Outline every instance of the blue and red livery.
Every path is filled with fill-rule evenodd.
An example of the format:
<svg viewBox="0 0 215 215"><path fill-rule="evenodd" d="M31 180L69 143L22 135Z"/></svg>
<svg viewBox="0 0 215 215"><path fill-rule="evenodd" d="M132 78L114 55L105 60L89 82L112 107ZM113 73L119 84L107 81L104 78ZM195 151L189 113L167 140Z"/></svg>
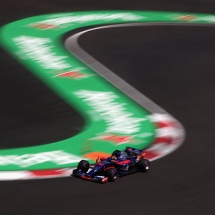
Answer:
<svg viewBox="0 0 215 215"><path fill-rule="evenodd" d="M126 147L126 149L122 151L116 150L112 153L111 157L105 158L99 158L96 160L96 164L94 166L90 166L89 162L85 160L81 160L78 165L77 169L74 169L72 175L86 180L98 182L105 183L109 181L113 182L118 178L116 177L121 177L126 175L140 171L142 172L146 172L149 170L150 166L150 161L146 159L145 158L146 153L142 150L130 147Z"/></svg>

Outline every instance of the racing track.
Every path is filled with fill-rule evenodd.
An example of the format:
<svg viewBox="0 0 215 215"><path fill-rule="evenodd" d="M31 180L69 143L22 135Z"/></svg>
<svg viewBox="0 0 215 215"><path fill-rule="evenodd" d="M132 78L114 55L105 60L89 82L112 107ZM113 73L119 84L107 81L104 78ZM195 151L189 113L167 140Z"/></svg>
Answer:
<svg viewBox="0 0 215 215"><path fill-rule="evenodd" d="M187 137L185 143L175 152L157 161L153 162L151 171L146 175L136 174L122 178L113 183L102 185L86 182L75 178L53 179L29 181L0 182L0 197L1 201L0 214L40 214L44 215L51 214L79 214L90 213L99 214L100 210L104 214L116 213L121 214L172 214L176 215L185 214L214 214L215 210L214 201L215 179L214 142L214 134L213 111L215 107L214 94L214 70L215 66L214 59L215 49L214 40L215 32L214 28L198 27L157 27L137 28L106 29L96 32L90 32L80 37L80 45L100 62L118 74L178 119L186 129ZM57 12L61 10L84 9L101 9L101 4L90 8L68 2L58 8L56 3L35 6L24 2L18 8L22 9L22 15L18 14L18 9L14 10L5 2L5 8L11 11L8 16L6 13L1 23L9 22L22 17L43 13ZM175 1L172 10L191 10L197 12L203 12L205 3L205 12L213 12L214 4L208 1L199 1L193 10L191 2ZM146 5L133 5L139 9L171 9L171 2L166 6L158 2L155 6L146 1ZM13 89L8 82L1 91L1 96ZM15 66L13 73L21 73ZM187 2L188 6L182 4ZM11 66L15 64L10 61ZM107 9L107 5L102 8Z"/></svg>

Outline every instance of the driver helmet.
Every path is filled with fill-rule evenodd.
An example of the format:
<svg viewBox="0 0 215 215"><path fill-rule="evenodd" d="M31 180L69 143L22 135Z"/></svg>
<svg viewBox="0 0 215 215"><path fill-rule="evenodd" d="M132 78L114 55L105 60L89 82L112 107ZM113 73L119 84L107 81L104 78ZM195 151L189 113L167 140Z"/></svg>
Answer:
<svg viewBox="0 0 215 215"><path fill-rule="evenodd" d="M112 153L111 158L112 163L113 162L117 160L120 155L120 151L118 150L116 150Z"/></svg>

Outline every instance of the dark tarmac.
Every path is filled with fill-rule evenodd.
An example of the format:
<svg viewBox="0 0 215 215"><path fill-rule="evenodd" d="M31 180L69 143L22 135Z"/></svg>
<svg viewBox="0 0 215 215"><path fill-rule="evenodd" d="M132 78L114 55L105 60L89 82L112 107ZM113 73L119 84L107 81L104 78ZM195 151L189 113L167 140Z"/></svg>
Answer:
<svg viewBox="0 0 215 215"><path fill-rule="evenodd" d="M170 155L153 162L150 172L146 174L139 173L118 179L115 183L108 183L103 185L87 182L76 178L48 179L40 180L0 182L0 214L5 215L21 214L39 215L100 214L167 215L215 215L215 156L214 131L215 87L214 83L215 77L215 41L215 27L181 26L149 26L147 27L136 27L105 29L88 33L80 37L80 46L99 61L151 99L180 121L186 130L187 136L185 141L181 147ZM0 127L0 147L5 148L26 146L30 141L33 145L42 144L64 138L79 132L84 123L81 117L58 97L2 51L1 58L0 94L1 98L0 115L1 120ZM177 11L202 12L215 13L215 2L207 0L189 1L144 1L121 1L115 2L87 1L79 2L63 0L59 1L28 1L24 0L17 2L3 0L0 4L0 10L1 14L0 23L2 25L15 20L36 15L57 12L69 11L113 9ZM14 108L14 100L17 104Z"/></svg>

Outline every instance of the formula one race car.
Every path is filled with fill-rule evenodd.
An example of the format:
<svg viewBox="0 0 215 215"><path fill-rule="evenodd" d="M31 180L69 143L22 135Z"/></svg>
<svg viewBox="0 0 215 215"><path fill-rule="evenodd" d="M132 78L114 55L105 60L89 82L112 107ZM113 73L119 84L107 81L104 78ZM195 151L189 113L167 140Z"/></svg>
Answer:
<svg viewBox="0 0 215 215"><path fill-rule="evenodd" d="M107 181L113 182L119 177L123 176L140 171L142 172L146 172L149 170L150 166L150 161L144 158L146 154L143 150L139 150L131 147L126 147L126 149L122 151L116 150L112 153L111 157L105 158L99 158L96 160L96 164L94 166L90 166L89 162L85 160L81 160L78 165L77 169L74 169L72 175L73 176L88 180L103 183L109 182Z"/></svg>

